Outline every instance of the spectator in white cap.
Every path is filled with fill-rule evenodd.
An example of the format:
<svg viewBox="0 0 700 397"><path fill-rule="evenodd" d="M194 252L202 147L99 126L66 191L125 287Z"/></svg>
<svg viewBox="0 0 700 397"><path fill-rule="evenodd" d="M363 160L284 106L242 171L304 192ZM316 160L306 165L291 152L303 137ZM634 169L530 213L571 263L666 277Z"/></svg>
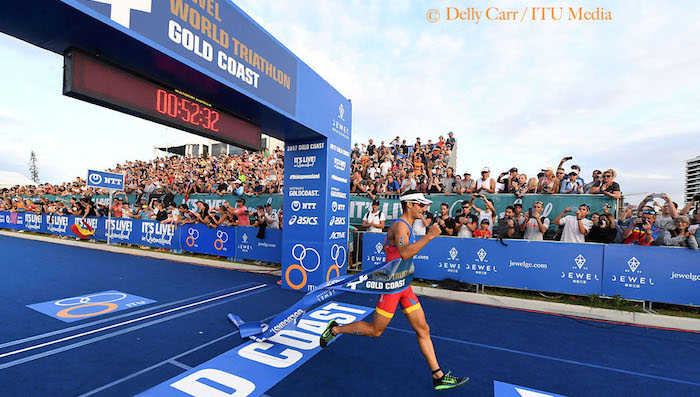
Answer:
<svg viewBox="0 0 700 397"><path fill-rule="evenodd" d="M489 193L494 195L496 188L496 183L494 179L489 176L491 171L489 167L485 166L481 171L481 178L477 179L476 184L476 188L475 192L479 194Z"/></svg>

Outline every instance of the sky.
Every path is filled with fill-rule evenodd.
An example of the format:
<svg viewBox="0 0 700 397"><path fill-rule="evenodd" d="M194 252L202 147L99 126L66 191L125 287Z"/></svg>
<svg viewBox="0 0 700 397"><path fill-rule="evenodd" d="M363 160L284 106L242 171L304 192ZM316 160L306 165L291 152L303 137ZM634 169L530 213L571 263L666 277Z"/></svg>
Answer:
<svg viewBox="0 0 700 397"><path fill-rule="evenodd" d="M571 163L581 165L583 178L589 181L592 170L613 168L627 200L635 204L647 193L667 191L676 202L682 202L686 160L700 155L700 45L700 1L537 1L536 6L599 8L611 13L612 21L488 21L483 13L478 24L469 20L446 21L448 7L485 12L490 7L522 13L529 3L518 0L430 1L286 1L264 2L245 0L234 2L346 97L353 101L352 142L387 141L398 135L412 144L417 136L426 141L453 131L458 142L457 172L470 171L475 177L486 164L497 174L514 166L531 177L544 167L557 165L562 157L573 156ZM0 170L28 173L27 163L32 149L38 154L41 182L62 182L85 176L87 168L104 169L128 159L151 159L156 145L200 138L143 120L62 96L62 58L0 33L0 137ZM439 11L442 20L431 24L427 18L430 8Z"/></svg>

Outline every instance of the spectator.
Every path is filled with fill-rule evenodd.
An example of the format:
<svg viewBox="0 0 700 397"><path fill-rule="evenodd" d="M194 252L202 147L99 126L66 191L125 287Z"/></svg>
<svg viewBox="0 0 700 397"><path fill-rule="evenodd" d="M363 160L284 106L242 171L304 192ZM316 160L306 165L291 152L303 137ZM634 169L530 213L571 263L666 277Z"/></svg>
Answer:
<svg viewBox="0 0 700 397"><path fill-rule="evenodd" d="M613 243L617 235L617 231L615 225L615 221L613 215L609 213L605 213L600 215L599 215L597 220L593 221L593 225L587 237L587 241L599 243Z"/></svg>
<svg viewBox="0 0 700 397"><path fill-rule="evenodd" d="M419 214L418 219L417 217L412 226L413 231L414 235L419 236L423 236L427 233L427 229L433 221L433 214L427 210Z"/></svg>
<svg viewBox="0 0 700 397"><path fill-rule="evenodd" d="M563 225L561 241L568 242L581 243L585 243L585 236L590 230L592 226L592 221L586 218L591 208L586 204L581 204L575 214L575 216L563 216L572 211L571 207L565 209L560 215L556 217L552 223L556 225Z"/></svg>
<svg viewBox="0 0 700 397"><path fill-rule="evenodd" d="M444 190L444 193L448 196L455 191L455 181L454 170L452 167L448 167L446 172L446 176L440 180Z"/></svg>
<svg viewBox="0 0 700 397"><path fill-rule="evenodd" d="M480 222L480 229L475 230L473 233L474 238L479 238L486 239L491 238L492 233L489 229L490 227L490 223L488 219L482 219Z"/></svg>
<svg viewBox="0 0 700 397"><path fill-rule="evenodd" d="M604 171L602 176L603 178L602 182L596 182L589 193L594 194L602 194L615 199L619 199L621 195L620 187L618 183L614 181L616 174L614 170L610 169Z"/></svg>
<svg viewBox="0 0 700 397"><path fill-rule="evenodd" d="M416 181L414 177L414 172L412 171L408 171L405 179L403 179L401 183L401 187L400 191L402 194L410 190L415 190L416 188Z"/></svg>
<svg viewBox="0 0 700 397"><path fill-rule="evenodd" d="M496 182L502 184L502 188L500 192L503 193L515 193L514 182L516 182L518 177L518 170L516 167L512 167L509 171L504 173L500 174ZM506 179L502 179L507 175L508 176Z"/></svg>
<svg viewBox="0 0 700 397"><path fill-rule="evenodd" d="M460 185L459 185L462 190L462 194L472 194L475 192L476 188L476 181L472 179L471 178L471 174L468 172L464 172L462 181L461 181Z"/></svg>
<svg viewBox="0 0 700 397"><path fill-rule="evenodd" d="M430 178L430 182L428 186L428 193L431 194L439 194L444 192L443 186L437 176L432 176L434 177Z"/></svg>
<svg viewBox="0 0 700 397"><path fill-rule="evenodd" d="M520 225L520 229L524 234L524 239L528 240L539 241L544 240L544 236L550 225L550 220L546 217L542 215L544 207L542 201L536 201L533 205L532 209L525 214L525 221Z"/></svg>
<svg viewBox="0 0 700 397"><path fill-rule="evenodd" d="M497 216L496 211L491 202L487 199L485 195L481 194L473 194L471 199L469 203L472 208L478 213L478 216L480 227L482 226L481 222L485 219L489 220L488 227L489 231L492 232L494 223L495 224ZM484 200L485 207L483 210L479 208L474 205L474 200L477 198Z"/></svg>
<svg viewBox="0 0 700 397"><path fill-rule="evenodd" d="M522 237L519 226L514 218L515 210L514 206L507 206L505 210L505 216L498 221L498 227L497 232L499 237L504 238L513 239L517 239Z"/></svg>
<svg viewBox="0 0 700 397"><path fill-rule="evenodd" d="M537 189L539 193L548 194L554 194L559 192L559 179L555 175L554 171L552 167L549 167L543 170L544 173L542 178L539 183L538 189Z"/></svg>
<svg viewBox="0 0 700 397"><path fill-rule="evenodd" d="M569 174L567 179L564 182L561 192L565 194L583 194L583 186L581 182L578 178L578 173L573 169Z"/></svg>
<svg viewBox="0 0 700 397"><path fill-rule="evenodd" d="M655 225L656 212L646 206L641 215L622 232L623 244L641 245L646 246L663 244L663 230L659 227Z"/></svg>
<svg viewBox="0 0 700 397"><path fill-rule="evenodd" d="M671 237L669 241L668 245L673 246L689 247L694 250L698 250L698 243L695 237L693 232L688 229L690 224L688 216L682 215L676 217L674 221L675 225L675 229L671 231Z"/></svg>
<svg viewBox="0 0 700 397"><path fill-rule="evenodd" d="M481 178L476 181L476 188L475 192L480 194L487 193L494 194L496 189L496 183L490 176L490 172L491 172L490 168L486 166L482 169L481 174Z"/></svg>
<svg viewBox="0 0 700 397"><path fill-rule="evenodd" d="M453 135L453 133L451 130L448 134L447 142L453 149L455 145L456 144L456 140Z"/></svg>
<svg viewBox="0 0 700 397"><path fill-rule="evenodd" d="M593 187L597 182L602 181L602 172L599 170L594 170L592 174L592 178L591 182L584 184L584 194L589 194L592 192L590 192Z"/></svg>
<svg viewBox="0 0 700 397"><path fill-rule="evenodd" d="M367 231L371 233L381 233L385 225L386 218L382 211L379 210L380 202L374 199L371 205L371 209L363 218L362 226L368 228Z"/></svg>
<svg viewBox="0 0 700 397"><path fill-rule="evenodd" d="M516 203L512 205L514 208L514 212L513 219L516 221L518 229L525 221L525 218L523 214L522 215L523 207L521 203ZM518 238L522 238L522 236Z"/></svg>
<svg viewBox="0 0 700 397"><path fill-rule="evenodd" d="M454 233L456 225L454 219L450 217L449 212L449 207L447 203L442 203L440 207L440 214L435 221L441 229L441 235L448 236L452 236Z"/></svg>
<svg viewBox="0 0 700 397"><path fill-rule="evenodd" d="M467 238L473 237L473 233L477 228L479 219L477 215L471 212L471 207L472 207L470 202L462 201L462 211L456 220L456 226L455 226L458 237Z"/></svg>
<svg viewBox="0 0 700 397"><path fill-rule="evenodd" d="M558 193L563 194L565 194L565 190L564 190L567 177L567 175L566 171L562 168L558 168L555 175L559 188ZM553 193L557 193L556 191Z"/></svg>
<svg viewBox="0 0 700 397"><path fill-rule="evenodd" d="M512 191L517 197L521 198L527 193L528 189L528 180L526 174L519 174L517 179L512 181Z"/></svg>
<svg viewBox="0 0 700 397"><path fill-rule="evenodd" d="M272 210L271 205L268 201L264 206L264 215L265 221L266 221L269 228L274 229L279 229L280 227L279 216L275 213Z"/></svg>
<svg viewBox="0 0 700 397"><path fill-rule="evenodd" d="M249 212L245 204L246 200L242 197L241 197L236 200L237 206L233 212L238 218L238 226L250 226Z"/></svg>

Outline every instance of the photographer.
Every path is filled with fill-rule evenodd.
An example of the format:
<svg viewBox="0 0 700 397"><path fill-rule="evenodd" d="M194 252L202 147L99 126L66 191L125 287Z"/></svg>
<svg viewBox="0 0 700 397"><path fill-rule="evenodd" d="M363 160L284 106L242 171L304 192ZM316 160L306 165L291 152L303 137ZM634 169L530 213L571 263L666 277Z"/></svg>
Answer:
<svg viewBox="0 0 700 397"><path fill-rule="evenodd" d="M655 198L662 198L665 202L662 208L662 215L655 218L655 225L665 230L671 230L675 229L674 219L678 216L677 205L673 202L668 194L664 193L653 193L646 196L640 203L637 208L644 208L651 201Z"/></svg>
<svg viewBox="0 0 700 397"><path fill-rule="evenodd" d="M613 215L608 213L604 213L599 215L597 222L594 223L587 237L587 241L599 243L612 243L615 239L617 232Z"/></svg>
<svg viewBox="0 0 700 397"><path fill-rule="evenodd" d="M512 167L508 172L501 173L497 179L497 183L501 184L503 185L502 189L499 193L515 193L514 185L514 181L517 181L518 175L518 170L516 167ZM504 178L507 174L508 176L505 180Z"/></svg>
<svg viewBox="0 0 700 397"><path fill-rule="evenodd" d="M590 192L594 185L598 182L602 181L602 171L598 170L594 170L592 174L592 181L583 185L584 194L589 194L592 192Z"/></svg>
<svg viewBox="0 0 700 397"><path fill-rule="evenodd" d="M622 233L623 244L628 244L648 246L653 245L665 245L663 244L659 244L659 240L663 238L662 233L663 233L662 229L654 224L656 219L656 212L648 207L645 207L641 214L638 215L637 219L628 226Z"/></svg>
<svg viewBox="0 0 700 397"><path fill-rule="evenodd" d="M479 217L471 212L471 203L462 201L462 211L458 215L456 221L456 228L457 236L463 238L473 238L473 232L477 229Z"/></svg>
<svg viewBox="0 0 700 397"><path fill-rule="evenodd" d="M542 214L544 206L542 201L536 201L531 209L524 215L526 220L520 225L520 229L524 234L524 239L535 241L542 241L546 232L550 225L550 220Z"/></svg>
<svg viewBox="0 0 700 397"><path fill-rule="evenodd" d="M603 172L603 176L602 182L599 181L594 184L590 191L591 194L602 194L615 199L619 199L621 196L620 185L616 182L613 181L616 176L616 171L609 169Z"/></svg>
<svg viewBox="0 0 700 397"><path fill-rule="evenodd" d="M371 205L371 209L364 217L362 222L362 226L367 228L367 231L371 233L381 233L385 226L386 218L384 214L379 209L381 203L377 200L373 200Z"/></svg>
<svg viewBox="0 0 700 397"><path fill-rule="evenodd" d="M431 194L436 194L443 193L444 191L443 186L439 180L437 176L433 176L430 180L430 184L428 186L428 193Z"/></svg>
<svg viewBox="0 0 700 397"><path fill-rule="evenodd" d="M499 219L497 232L498 236L502 238L513 239L518 239L522 238L522 234L519 226L516 220L513 218L515 213L515 208L512 206L507 206L505 210L505 214L503 218Z"/></svg>

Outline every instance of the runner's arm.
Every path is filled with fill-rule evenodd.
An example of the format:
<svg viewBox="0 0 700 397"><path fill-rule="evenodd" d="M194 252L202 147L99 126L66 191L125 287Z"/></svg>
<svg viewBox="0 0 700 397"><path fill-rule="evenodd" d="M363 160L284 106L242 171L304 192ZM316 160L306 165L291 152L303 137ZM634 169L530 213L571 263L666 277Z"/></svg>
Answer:
<svg viewBox="0 0 700 397"><path fill-rule="evenodd" d="M440 227L435 223L422 238L414 243L409 244L410 234L408 227L405 225L397 223L398 227L394 235L396 245L398 248L399 253L402 259L408 259L414 256L430 242L431 240L440 235L441 231Z"/></svg>

